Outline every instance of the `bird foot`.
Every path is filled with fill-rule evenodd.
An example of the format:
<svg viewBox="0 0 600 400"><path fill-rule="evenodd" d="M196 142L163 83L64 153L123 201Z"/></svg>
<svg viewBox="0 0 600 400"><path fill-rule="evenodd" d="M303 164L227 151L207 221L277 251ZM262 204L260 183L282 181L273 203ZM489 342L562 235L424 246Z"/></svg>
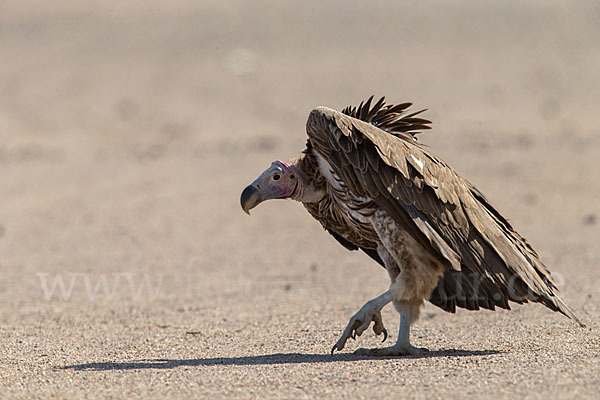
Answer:
<svg viewBox="0 0 600 400"><path fill-rule="evenodd" d="M381 306L372 300L364 305L350 320L340 338L333 347L331 351L332 355L336 350L341 351L349 338L356 340L356 336L361 336L364 331L370 326L371 322L374 322L373 329L374 333L378 336L383 333L384 337L382 342L385 342L388 336L387 331L383 324L381 314Z"/></svg>
<svg viewBox="0 0 600 400"><path fill-rule="evenodd" d="M357 349L353 354L355 355L368 356L415 356L426 354L429 350L425 348L420 348L413 346L409 344L404 344L400 345L396 344L396 345L388 347L382 348L376 348L372 349L362 348Z"/></svg>

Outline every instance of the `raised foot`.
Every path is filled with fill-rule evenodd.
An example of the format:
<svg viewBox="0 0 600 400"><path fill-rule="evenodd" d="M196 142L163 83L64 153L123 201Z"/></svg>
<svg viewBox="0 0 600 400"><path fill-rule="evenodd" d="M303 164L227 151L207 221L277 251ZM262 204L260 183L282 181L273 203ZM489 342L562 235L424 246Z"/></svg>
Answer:
<svg viewBox="0 0 600 400"><path fill-rule="evenodd" d="M356 339L356 336L360 336L370 325L374 321L373 331L378 336L383 333L384 337L382 343L388 338L388 334L383 324L381 314L381 309L371 301L369 301L351 318L342 335L333 347L330 354L333 354L335 350L341 351L349 338Z"/></svg>
<svg viewBox="0 0 600 400"><path fill-rule="evenodd" d="M411 345L404 345L400 346L397 345L389 347L369 349L365 348L360 348L356 350L353 354L357 355L366 356L371 356L375 357L380 356L416 356L425 354L430 351L425 348L421 348L415 347Z"/></svg>

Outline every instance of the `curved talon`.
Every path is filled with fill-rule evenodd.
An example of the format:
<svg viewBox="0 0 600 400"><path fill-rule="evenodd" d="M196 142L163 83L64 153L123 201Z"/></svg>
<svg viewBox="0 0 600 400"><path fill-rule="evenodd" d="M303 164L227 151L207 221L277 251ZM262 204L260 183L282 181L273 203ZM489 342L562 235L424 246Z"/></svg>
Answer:
<svg viewBox="0 0 600 400"><path fill-rule="evenodd" d="M382 332L384 335L382 343L386 341L388 337L388 333L382 322L381 312L381 306L369 300L355 315L353 315L350 319L340 338L332 348L330 353L333 355L337 349L338 352L343 350L348 339L351 338L356 341L358 336L361 336L364 331L368 329L372 322L374 322L373 329L374 332L378 337ZM383 305L387 304L387 300Z"/></svg>

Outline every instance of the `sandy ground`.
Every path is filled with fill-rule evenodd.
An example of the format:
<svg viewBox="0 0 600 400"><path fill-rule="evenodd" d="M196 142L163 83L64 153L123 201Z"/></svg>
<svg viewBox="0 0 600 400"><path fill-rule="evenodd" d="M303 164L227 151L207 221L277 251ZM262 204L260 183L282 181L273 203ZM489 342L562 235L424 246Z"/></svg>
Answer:
<svg viewBox="0 0 600 400"><path fill-rule="evenodd" d="M0 12L0 398L87 397L383 398L514 398L592 398L600 391L599 325L600 151L600 51L600 9L596 2L522 1L484 2L345 2L149 1L73 2L2 1ZM352 356L354 348L379 345L371 331L333 357L327 354L349 318L366 301L387 289L388 275L364 255L345 251L296 203L280 201L262 205L248 218L239 207L239 194L272 160L292 158L303 148L305 116L317 104L340 108L372 95L386 95L391 102L414 101L436 124L422 140L483 190L533 244L556 275L564 299L588 325L584 329L539 305L515 306L514 311L445 313L428 304L413 331L414 343L432 350L426 357L369 359ZM383 317L390 332L397 330L398 316L389 306Z"/></svg>

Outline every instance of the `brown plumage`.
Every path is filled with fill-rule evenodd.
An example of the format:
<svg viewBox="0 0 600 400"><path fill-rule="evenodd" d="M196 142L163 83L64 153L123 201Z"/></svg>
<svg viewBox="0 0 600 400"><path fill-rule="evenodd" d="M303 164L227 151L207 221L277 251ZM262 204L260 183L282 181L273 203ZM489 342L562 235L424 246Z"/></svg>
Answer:
<svg viewBox="0 0 600 400"><path fill-rule="evenodd" d="M310 113L306 126L308 141L302 157L293 162L290 185L295 185L286 196L301 201L311 215L344 246L351 250L362 250L388 270L392 283L390 290L364 306L351 320L334 349L342 350L348 337L360 334L374 321L376 333L385 332L379 310L392 300L404 320L396 346L360 353L379 355L413 354L419 351L408 343L408 326L415 317L424 299L449 312L453 312L459 307L471 310L503 308L510 309L509 301L518 303L539 302L581 323L568 307L556 296L557 289L550 273L529 243L514 230L478 189L417 142L416 134L429 127L430 121L417 117L422 112L408 113L409 103L386 105L383 98L371 107L371 98L357 107L347 107L341 112L320 106Z"/></svg>

